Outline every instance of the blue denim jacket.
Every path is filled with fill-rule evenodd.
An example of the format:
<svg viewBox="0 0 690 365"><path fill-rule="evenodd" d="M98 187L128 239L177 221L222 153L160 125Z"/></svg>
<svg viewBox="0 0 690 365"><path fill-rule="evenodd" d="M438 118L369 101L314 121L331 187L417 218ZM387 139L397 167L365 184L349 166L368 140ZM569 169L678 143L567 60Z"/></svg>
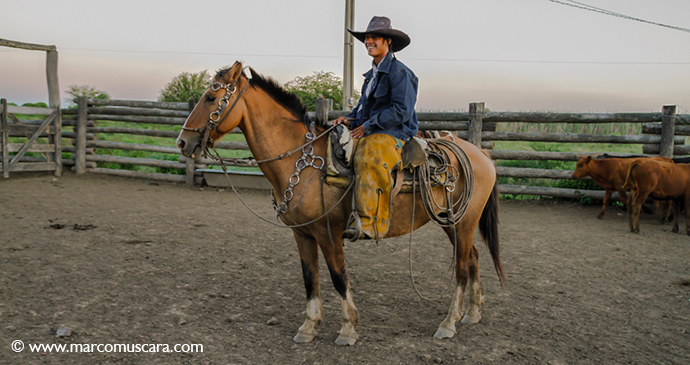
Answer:
<svg viewBox="0 0 690 365"><path fill-rule="evenodd" d="M365 91L372 78L373 71L371 70L364 74L365 80L362 89L362 95L356 108L345 117L356 119L350 122L350 130L363 124L367 135L375 133L384 133L400 139L406 142L418 132L418 122L417 115L414 109L417 97L418 85L418 79L414 73L400 61L393 57L393 53L389 52L380 63L378 67L377 83L369 96L365 98ZM361 114L357 112L361 106L363 109Z"/></svg>

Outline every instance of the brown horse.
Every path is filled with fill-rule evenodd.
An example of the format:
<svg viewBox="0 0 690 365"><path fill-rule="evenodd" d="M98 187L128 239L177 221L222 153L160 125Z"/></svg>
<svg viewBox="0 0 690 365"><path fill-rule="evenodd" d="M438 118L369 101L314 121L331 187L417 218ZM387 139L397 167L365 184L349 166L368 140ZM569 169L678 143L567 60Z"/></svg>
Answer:
<svg viewBox="0 0 690 365"><path fill-rule="evenodd" d="M233 66L218 72L213 82L189 116L177 140L177 145L185 156L198 156L209 145L237 127L243 132L249 147L261 170L273 187L274 205L282 222L288 225L304 225L292 228L299 251L307 297L306 318L293 340L297 342L308 342L315 338L317 325L322 321L322 303L319 286L318 252L320 248L328 267L333 284L341 298L343 323L336 341L338 345L353 345L358 337L355 329L358 319L358 313L352 298L346 270L341 236L352 208L351 191L323 183L323 174L318 157L325 157L327 146L326 138L316 138L311 144L309 163L303 161L307 152L288 154L307 142L307 133L321 134L327 126L317 125L314 132L309 130L310 121L305 108L296 95L286 92L272 79L263 77L250 68L248 75L240 62L236 62ZM468 156L474 172L474 188L464 218L454 227L443 228L455 247L455 268L456 286L449 312L436 333L435 338L450 338L456 334L456 322L462 318L462 323L477 323L481 318L479 310L483 300L479 271L478 252L473 243L474 232L478 225L489 248L499 278L503 283L504 275L499 256L498 228L498 192L496 188L496 172L491 160L479 148L458 138L456 142ZM429 219L418 191L415 197L412 193L400 193L392 200L391 225L386 238L403 235L428 223ZM469 283L469 306L463 313L463 295ZM463 186L460 182L454 193L454 202L462 195ZM437 201L443 201L444 196L442 188L434 191ZM459 161L452 161L457 169Z"/></svg>

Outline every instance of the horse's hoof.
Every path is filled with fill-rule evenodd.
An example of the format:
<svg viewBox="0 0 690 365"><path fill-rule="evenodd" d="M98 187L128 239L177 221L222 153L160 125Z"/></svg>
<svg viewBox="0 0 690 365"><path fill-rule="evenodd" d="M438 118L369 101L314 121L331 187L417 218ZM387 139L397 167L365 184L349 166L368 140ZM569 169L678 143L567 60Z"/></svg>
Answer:
<svg viewBox="0 0 690 365"><path fill-rule="evenodd" d="M474 324L479 323L481 319L481 315L478 313L476 314L471 316L467 314L462 318L461 323L464 324Z"/></svg>
<svg viewBox="0 0 690 365"><path fill-rule="evenodd" d="M603 216L603 214L599 214L597 217L597 219L601 219L599 220L603 219L604 214Z"/></svg>
<svg viewBox="0 0 690 365"><path fill-rule="evenodd" d="M679 232L679 228L677 227L673 227L672 230L673 233L677 233Z"/></svg>
<svg viewBox="0 0 690 365"><path fill-rule="evenodd" d="M305 343L309 342L313 340L315 336L315 334L304 333L302 332L298 332L293 339L295 343Z"/></svg>
<svg viewBox="0 0 690 365"><path fill-rule="evenodd" d="M434 336L435 339L439 339L453 338L456 333L456 332L452 330L447 328L439 327Z"/></svg>
<svg viewBox="0 0 690 365"><path fill-rule="evenodd" d="M690 235L690 230L687 230L686 232L689 237Z"/></svg>
<svg viewBox="0 0 690 365"><path fill-rule="evenodd" d="M354 337L353 335L344 335L342 334L338 336L338 337L335 341L336 344L342 346L353 346L356 342L358 338L358 337L355 333Z"/></svg>

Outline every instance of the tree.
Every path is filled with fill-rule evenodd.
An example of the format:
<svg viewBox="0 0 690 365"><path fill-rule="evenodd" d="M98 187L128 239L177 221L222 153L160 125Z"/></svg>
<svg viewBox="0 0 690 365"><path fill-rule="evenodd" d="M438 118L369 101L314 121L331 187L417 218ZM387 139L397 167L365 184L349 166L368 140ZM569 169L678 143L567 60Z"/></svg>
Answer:
<svg viewBox="0 0 690 365"><path fill-rule="evenodd" d="M338 77L332 72L319 71L310 76L301 77L297 76L294 80L287 82L284 86L285 90L295 93L307 107L311 111L315 110L315 100L320 97L333 99L333 106L334 110L342 110L342 90L343 86L342 79Z"/></svg>
<svg viewBox="0 0 690 365"><path fill-rule="evenodd" d="M70 85L66 92L73 97L69 99L68 102L72 102L72 99L80 97L85 96L91 99L110 99L110 96L107 92L95 89L94 87L86 85Z"/></svg>
<svg viewBox="0 0 690 365"><path fill-rule="evenodd" d="M198 101L208 86L211 80L211 78L206 69L197 73L192 73L184 72L174 78L160 91L160 95L157 101L180 102L187 102L191 99Z"/></svg>

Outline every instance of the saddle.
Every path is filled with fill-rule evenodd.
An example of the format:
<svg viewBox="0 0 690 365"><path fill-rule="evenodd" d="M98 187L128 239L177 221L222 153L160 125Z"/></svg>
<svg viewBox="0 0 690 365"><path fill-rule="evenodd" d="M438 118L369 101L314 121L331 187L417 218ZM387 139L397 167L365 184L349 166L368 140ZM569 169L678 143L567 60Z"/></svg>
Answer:
<svg viewBox="0 0 690 365"><path fill-rule="evenodd" d="M399 193L410 193L415 189L419 190L422 185L431 183L432 187L444 185L448 181L448 177L444 172L429 181L422 181L420 172L415 174L415 170L423 166L433 171L448 164L443 156L435 152L429 145L434 143L434 139L439 139L446 133L452 136L451 132L442 132L432 131L424 133L420 132L406 143L401 152L401 168L393 171L394 186L393 191L393 196ZM348 128L343 125L339 125L329 133L329 137L326 162L326 182L330 185L348 189L354 178L354 171L352 165L352 159L358 140L353 139Z"/></svg>

